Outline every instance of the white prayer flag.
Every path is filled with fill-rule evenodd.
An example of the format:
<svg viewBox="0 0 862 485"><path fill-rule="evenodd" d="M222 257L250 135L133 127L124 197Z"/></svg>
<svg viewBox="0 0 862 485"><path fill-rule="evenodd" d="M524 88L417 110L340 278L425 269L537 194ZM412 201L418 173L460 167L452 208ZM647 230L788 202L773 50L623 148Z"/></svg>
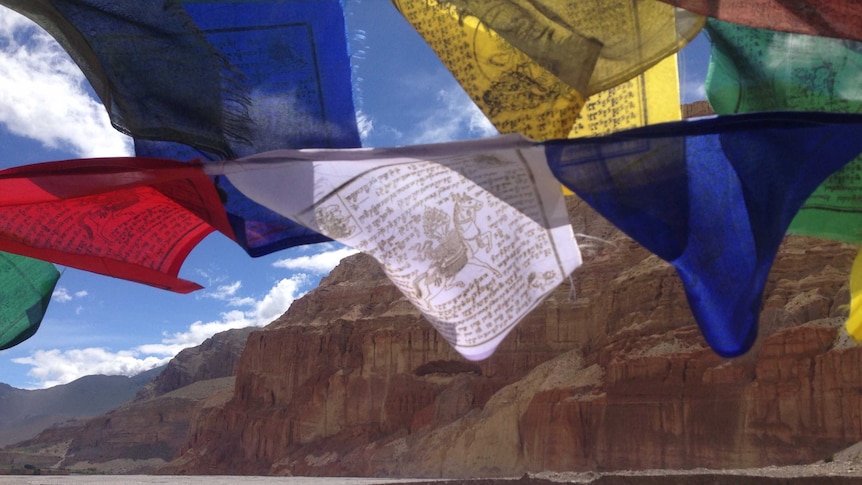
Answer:
<svg viewBox="0 0 862 485"><path fill-rule="evenodd" d="M204 165L209 175L224 175L249 198L278 213L376 258L394 283L456 350L470 360L488 358L506 335L582 262L570 223L560 185L547 166L544 148L517 134L473 141L395 148L335 150L277 150L235 160Z"/></svg>

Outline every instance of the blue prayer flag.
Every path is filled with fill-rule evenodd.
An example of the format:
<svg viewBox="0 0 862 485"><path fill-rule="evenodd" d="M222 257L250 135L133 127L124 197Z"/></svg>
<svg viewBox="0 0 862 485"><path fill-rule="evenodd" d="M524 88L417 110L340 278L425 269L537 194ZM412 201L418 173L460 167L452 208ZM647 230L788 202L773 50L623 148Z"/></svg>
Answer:
<svg viewBox="0 0 862 485"><path fill-rule="evenodd" d="M675 267L683 283L693 313L708 343L720 356L737 356L747 351L755 341L760 308L767 276L786 229L805 200L828 176L862 152L862 115L775 112L737 115L656 125L596 138L553 141L546 144L547 160L558 179L621 230Z"/></svg>

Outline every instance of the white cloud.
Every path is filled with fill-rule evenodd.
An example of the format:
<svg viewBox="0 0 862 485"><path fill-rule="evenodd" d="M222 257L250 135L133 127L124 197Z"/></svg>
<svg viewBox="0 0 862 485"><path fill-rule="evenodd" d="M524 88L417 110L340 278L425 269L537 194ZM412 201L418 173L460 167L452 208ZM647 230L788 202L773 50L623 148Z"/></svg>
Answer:
<svg viewBox="0 0 862 485"><path fill-rule="evenodd" d="M132 151L131 140L112 127L103 105L89 94L88 83L79 68L50 36L22 16L6 8L0 8L0 94L0 121L14 134L39 141L48 147L68 150L81 157L116 156L130 155Z"/></svg>
<svg viewBox="0 0 862 485"><path fill-rule="evenodd" d="M342 248L335 250L327 251L307 256L302 256L277 260L272 266L292 270L307 271L320 274L330 272L341 260L358 252L357 250L350 248Z"/></svg>
<svg viewBox="0 0 862 485"><path fill-rule="evenodd" d="M233 297L236 293L242 286L241 281L237 281L233 283L228 285L220 285L213 291L204 292L203 296L220 300L228 300Z"/></svg>
<svg viewBox="0 0 862 485"><path fill-rule="evenodd" d="M72 294L70 294L67 288L60 286L55 288L52 294L52 300L59 303L66 303L71 301L74 299L80 299L87 296L88 292L85 290L80 290Z"/></svg>
<svg viewBox="0 0 862 485"><path fill-rule="evenodd" d="M253 306L256 302L252 297L240 297L236 296L237 291L241 288L242 284L240 280L233 283L228 285L220 285L215 290L202 293L201 297L208 298L212 298L217 300L224 301L230 306L238 307L245 306Z"/></svg>
<svg viewBox="0 0 862 485"><path fill-rule="evenodd" d="M361 140L364 141L369 137L374 128L374 124L372 119L366 114L360 110L356 112L357 123L358 129Z"/></svg>
<svg viewBox="0 0 862 485"><path fill-rule="evenodd" d="M5 8L4 7L4 12L0 12L0 33L12 33L29 27L27 26L32 26L32 22L25 17Z"/></svg>
<svg viewBox="0 0 862 485"><path fill-rule="evenodd" d="M204 269L199 267L194 269L200 279L206 282L207 287L218 285L227 280L228 277L223 270L216 265L211 263L208 268Z"/></svg>
<svg viewBox="0 0 862 485"><path fill-rule="evenodd" d="M493 136L499 134L492 124L462 89L455 87L451 89L438 91L437 98L440 103L438 109L432 112L423 120L419 124L418 129L419 133L411 140L409 144L436 143L452 141L465 138L465 134L470 138L480 138Z"/></svg>
<svg viewBox="0 0 862 485"><path fill-rule="evenodd" d="M278 282L276 286L272 288L264 298L256 303L252 312L254 326L263 326L271 322L283 314L289 307L293 301L304 295L304 292L300 292L300 289L307 280L307 276L303 274L297 274L289 278L283 279Z"/></svg>
<svg viewBox="0 0 862 485"><path fill-rule="evenodd" d="M214 334L231 329L253 326L260 327L272 322L276 318L286 311L292 302L304 294L300 289L308 278L303 274L297 274L289 278L282 279L260 300L254 302L251 309L247 311L233 310L221 313L219 320L208 322L199 321L192 323L187 331L170 334L166 334L159 344L146 344L136 348L145 354L168 355L173 356L181 350L188 347L198 345Z"/></svg>
<svg viewBox="0 0 862 485"><path fill-rule="evenodd" d="M227 303L231 306L238 307L243 307L255 305L256 301L251 297L243 297L241 298L233 298Z"/></svg>
<svg viewBox="0 0 862 485"><path fill-rule="evenodd" d="M72 297L64 287L56 287L52 294L53 301L60 303L65 303L71 301Z"/></svg>
<svg viewBox="0 0 862 485"><path fill-rule="evenodd" d="M112 352L103 348L87 348L62 351L57 349L47 350L37 350L27 357L13 359L14 363L29 365L33 367L27 374L39 381L39 387L43 388L67 383L86 375L102 374L107 375L134 375L166 363L170 357L152 356L144 356L135 351L128 351Z"/></svg>
<svg viewBox="0 0 862 485"><path fill-rule="evenodd" d="M229 299L228 305L232 299L249 300L250 310L232 310L221 313L218 320L208 322L198 321L193 323L183 332L165 333L159 343L141 345L131 349L115 351L101 347L63 350L56 349L35 351L26 357L13 359L14 363L32 366L27 375L37 380L36 388L49 387L70 382L83 376L97 374L130 376L167 363L172 357L185 348L198 345L216 333L232 329L252 326L261 327L270 323L286 311L292 302L304 294L303 288L309 279L305 274L297 274L280 280L259 300L235 297Z"/></svg>
<svg viewBox="0 0 862 485"><path fill-rule="evenodd" d="M696 101L707 99L704 82L700 79L695 81L689 81L683 82L681 87L682 103L690 103Z"/></svg>

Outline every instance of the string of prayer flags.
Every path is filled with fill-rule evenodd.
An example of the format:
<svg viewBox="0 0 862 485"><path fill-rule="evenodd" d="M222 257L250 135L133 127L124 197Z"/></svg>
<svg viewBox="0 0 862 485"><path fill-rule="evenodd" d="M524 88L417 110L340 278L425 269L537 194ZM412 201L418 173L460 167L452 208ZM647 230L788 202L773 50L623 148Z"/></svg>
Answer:
<svg viewBox="0 0 862 485"><path fill-rule="evenodd" d="M655 254L673 265L682 280L692 312L707 342L720 355L728 357L744 354L755 341L761 303L767 276L785 231L802 203L826 177L862 152L862 116L841 114L776 112L746 114L655 125L601 137L555 141L546 143L549 166L560 181L621 230Z"/></svg>
<svg viewBox="0 0 862 485"><path fill-rule="evenodd" d="M258 2L253 0L206 2L170 0L148 1L51 0L43 2L0 0L0 5L6 5L36 21L59 41L83 70L118 129L134 137L137 156L180 160L233 158L278 148L328 147L339 148L360 146L352 95L351 74L343 12L339 0ZM219 184L238 241L253 257L295 245L329 240L251 202L228 183Z"/></svg>
<svg viewBox="0 0 862 485"><path fill-rule="evenodd" d="M60 274L54 264L22 256L0 252L0 324L0 350L10 348L28 339L38 331Z"/></svg>
<svg viewBox="0 0 862 485"><path fill-rule="evenodd" d="M462 142L386 149L337 150L278 150L231 161L207 164L204 169L211 175L225 176L250 198L325 235L373 256L380 262L389 278L454 348L469 360L488 358L505 336L582 262L558 183L548 169L543 148L518 135ZM286 180L292 184L292 190L284 191Z"/></svg>
<svg viewBox="0 0 862 485"><path fill-rule="evenodd" d="M12 168L0 171L0 250L182 293L201 289L197 284L178 278L179 269L190 250L215 229L231 237L232 233L214 185L198 165L155 159L123 158L119 159L86 159L44 163Z"/></svg>
<svg viewBox="0 0 862 485"><path fill-rule="evenodd" d="M508 0L496 2L476 0L392 0L400 12L423 37L474 101L501 133L520 133L538 140L567 137L587 97L629 80L678 50L699 32L703 25L703 17L651 0L635 2L611 0L599 3Z"/></svg>
<svg viewBox="0 0 862 485"><path fill-rule="evenodd" d="M742 26L710 19L708 26L712 47L709 71L706 83L707 97L717 114L745 112L786 110L860 113L862 107L862 42L779 32ZM862 243L862 174L862 156L828 178L805 203L789 228L790 232L854 243Z"/></svg>
<svg viewBox="0 0 862 485"><path fill-rule="evenodd" d="M753 27L778 31L855 40L862 40L862 3L857 0L660 0L696 13L724 21Z"/></svg>

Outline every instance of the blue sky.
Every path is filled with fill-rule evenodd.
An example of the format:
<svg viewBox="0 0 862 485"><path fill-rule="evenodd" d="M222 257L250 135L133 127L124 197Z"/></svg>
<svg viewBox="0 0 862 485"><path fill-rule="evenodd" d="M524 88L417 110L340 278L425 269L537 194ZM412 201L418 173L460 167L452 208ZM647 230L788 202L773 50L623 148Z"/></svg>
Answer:
<svg viewBox="0 0 862 485"><path fill-rule="evenodd" d="M0 381L21 388L39 388L62 384L87 374L120 374L131 375L164 363L184 347L196 345L217 331L253 325L262 327L283 313L292 301L309 291L351 250L335 243L294 248L259 258L250 258L240 247L220 234L211 235L194 249L179 274L206 287L187 296L65 267L40 331L28 341L0 353ZM365 146L394 146L491 136L496 132L426 45L386 0L345 0L345 7L354 72L355 104ZM93 97L81 72L54 41L24 18L0 6L0 124L0 168L52 160L87 157L132 155L131 142L111 127L102 105ZM707 43L701 36L680 55L683 102L703 98L702 84L706 69Z"/></svg>

